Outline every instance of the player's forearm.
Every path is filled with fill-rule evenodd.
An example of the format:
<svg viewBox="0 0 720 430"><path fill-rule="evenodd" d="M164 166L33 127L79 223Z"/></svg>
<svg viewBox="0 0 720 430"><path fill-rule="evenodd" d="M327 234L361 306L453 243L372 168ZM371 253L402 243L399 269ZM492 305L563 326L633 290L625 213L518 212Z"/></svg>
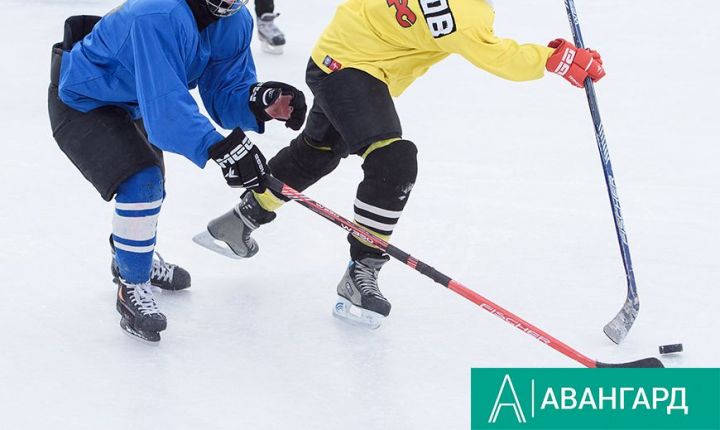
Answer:
<svg viewBox="0 0 720 430"><path fill-rule="evenodd" d="M549 57L553 53L553 49L541 45L529 44L521 44L509 39L503 39L491 45L481 46L478 50L465 57L479 67L499 77L514 81L528 81L543 78L545 71L545 66Z"/></svg>
<svg viewBox="0 0 720 430"><path fill-rule="evenodd" d="M264 123L258 120L249 108L248 103L250 86L244 86L229 93L225 92L219 92L213 96L203 95L204 104L213 119L223 128L229 130L237 128L247 131L251 131L260 133L264 133Z"/></svg>
<svg viewBox="0 0 720 430"><path fill-rule="evenodd" d="M207 149L224 138L218 133L208 119L201 114L192 96L185 90L177 90L159 98L142 102L140 107L150 142L161 150L176 153L184 156L200 167L204 167L208 159Z"/></svg>

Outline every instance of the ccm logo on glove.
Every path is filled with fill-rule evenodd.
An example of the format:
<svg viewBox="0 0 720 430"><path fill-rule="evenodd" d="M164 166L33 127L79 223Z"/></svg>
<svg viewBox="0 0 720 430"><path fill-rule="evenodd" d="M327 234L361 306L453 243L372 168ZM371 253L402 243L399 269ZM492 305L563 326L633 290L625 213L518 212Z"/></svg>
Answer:
<svg viewBox="0 0 720 430"><path fill-rule="evenodd" d="M587 77L591 78L593 82L596 82L605 76L602 59L599 53L590 49L578 48L571 43L563 39L556 39L548 44L549 47L555 49L554 53L550 56L546 64L547 70L563 77L573 85L577 87L583 88Z"/></svg>
<svg viewBox="0 0 720 430"><path fill-rule="evenodd" d="M259 150L240 129L235 129L230 135L210 148L209 155L220 167L227 183L232 187L242 187L260 192L263 192L266 188L265 178L269 171L265 158Z"/></svg>
<svg viewBox="0 0 720 430"><path fill-rule="evenodd" d="M215 160L218 165L223 169L227 168L229 164L234 164L245 156L247 155L248 151L252 149L254 145L246 135L242 142L234 148L230 150L229 154L224 154L223 158Z"/></svg>

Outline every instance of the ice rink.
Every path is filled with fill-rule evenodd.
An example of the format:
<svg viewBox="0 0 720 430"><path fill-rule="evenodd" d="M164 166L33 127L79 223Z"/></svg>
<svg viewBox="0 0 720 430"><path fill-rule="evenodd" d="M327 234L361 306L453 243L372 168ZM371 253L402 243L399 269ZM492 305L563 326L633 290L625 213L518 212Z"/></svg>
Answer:
<svg viewBox="0 0 720 430"><path fill-rule="evenodd" d="M380 279L383 291L393 304L392 314L376 332L350 326L331 317L336 285L348 261L345 232L296 204L285 205L275 222L257 231L261 252L253 259L234 262L194 245L190 238L238 201L239 191L228 188L214 163L202 171L181 156L167 155L167 196L160 219L157 251L192 272L193 288L179 293L158 293L159 304L170 321L159 346L152 347L126 336L119 328L107 241L113 206L104 202L58 149L51 135L47 112L50 46L61 39L65 17L78 14L104 14L119 2L109 0L2 0L0 138L0 194L4 203L0 216L0 426L4 429L466 429L470 421L470 368L475 367L574 367L579 365L396 261L385 266ZM717 83L720 4L713 0L682 2L663 0L576 0L586 44L602 52L608 75L597 88L642 300L640 316L623 345L613 345L601 331L624 303L626 285L585 94L554 75L529 83L509 83L477 69L460 57L451 57L422 77L396 102L406 136L419 146L420 176L392 242L590 356L608 362L632 360L657 354L657 345L682 342L686 353L663 359L668 367L720 367L718 304L720 297L720 135L717 124L719 89ZM314 42L332 16L339 0L277 0L278 24L289 38L284 56L268 56L253 43L259 78L304 85L304 70ZM496 34L542 45L557 37L571 38L562 0L496 0ZM306 194L349 218L352 214L356 185L361 178L360 159L350 158ZM296 134L273 122L265 135L251 137L269 157L286 145Z"/></svg>

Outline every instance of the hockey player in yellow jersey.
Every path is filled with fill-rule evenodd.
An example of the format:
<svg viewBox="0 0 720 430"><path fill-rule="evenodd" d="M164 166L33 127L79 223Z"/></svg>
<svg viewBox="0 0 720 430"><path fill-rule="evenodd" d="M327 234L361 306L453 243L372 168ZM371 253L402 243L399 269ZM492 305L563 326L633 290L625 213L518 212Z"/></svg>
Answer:
<svg viewBox="0 0 720 430"><path fill-rule="evenodd" d="M312 52L312 60L327 73L340 66L363 70L388 85L392 96L397 97L417 78L423 74L434 64L453 54L461 55L478 67L506 79L521 81L537 79L543 76L547 59L554 50L545 46L531 44L521 45L513 40L497 38L493 31L494 11L491 4L483 0L349 0L339 7L334 19L321 37Z"/></svg>
<svg viewBox="0 0 720 430"><path fill-rule="evenodd" d="M587 76L596 81L604 76L601 57L596 51L577 48L568 41L556 39L548 45L524 44L496 36L493 29L495 13L490 0L347 0L339 6L335 16L313 49L306 73L306 81L315 98L303 132L268 162L272 175L299 191L304 190L335 169L342 158L352 154L362 157L364 176L357 189L354 207L355 222L388 241L395 228L409 197L417 176L417 146L404 136L392 97L398 96L433 65L451 54L459 54L479 68L505 79L523 81L542 78L546 70L559 74L575 86L582 87ZM378 287L378 273L389 256L349 235L350 263L337 287L338 301L333 313L338 317L374 328L389 314L391 306ZM258 245L251 236L252 231L274 219L284 199L268 190L263 193L246 192L237 206L224 215L209 222L207 234L229 246L223 252L228 256L246 258L258 253Z"/></svg>

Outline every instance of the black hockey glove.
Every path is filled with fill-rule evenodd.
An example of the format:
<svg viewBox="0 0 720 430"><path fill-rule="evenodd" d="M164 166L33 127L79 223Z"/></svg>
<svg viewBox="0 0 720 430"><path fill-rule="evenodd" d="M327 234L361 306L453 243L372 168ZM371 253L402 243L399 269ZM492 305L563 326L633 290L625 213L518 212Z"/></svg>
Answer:
<svg viewBox="0 0 720 430"><path fill-rule="evenodd" d="M269 81L267 82L254 84L250 89L249 105L251 110L259 121L265 122L274 119L284 122L288 128L299 131L304 123L307 112L307 108L304 93L293 86L279 82Z"/></svg>
<svg viewBox="0 0 720 430"><path fill-rule="evenodd" d="M270 173L265 158L258 148L249 140L242 130L236 128L230 135L210 148L208 152L210 156L221 168L228 185L232 187L241 187L255 191L262 192L266 190L265 176Z"/></svg>

